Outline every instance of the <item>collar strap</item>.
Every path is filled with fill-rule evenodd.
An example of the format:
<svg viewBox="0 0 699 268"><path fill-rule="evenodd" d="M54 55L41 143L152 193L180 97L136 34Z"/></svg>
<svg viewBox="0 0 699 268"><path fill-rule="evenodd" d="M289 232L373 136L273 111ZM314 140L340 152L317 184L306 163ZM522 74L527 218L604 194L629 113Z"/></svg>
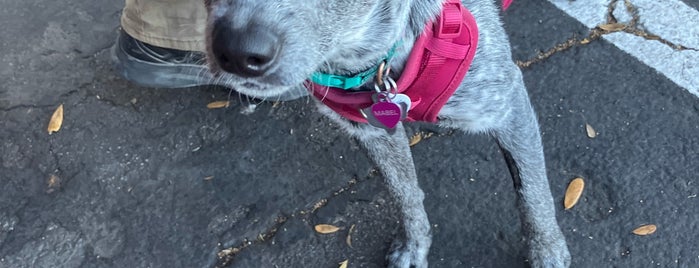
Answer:
<svg viewBox="0 0 699 268"><path fill-rule="evenodd" d="M388 63L394 55L397 48L401 42L399 41L388 51L387 55L374 66L367 70L352 76L335 75L319 72L314 72L311 77L311 81L316 84L327 87L339 88L345 90L358 87L366 83L376 77L378 69L382 62Z"/></svg>

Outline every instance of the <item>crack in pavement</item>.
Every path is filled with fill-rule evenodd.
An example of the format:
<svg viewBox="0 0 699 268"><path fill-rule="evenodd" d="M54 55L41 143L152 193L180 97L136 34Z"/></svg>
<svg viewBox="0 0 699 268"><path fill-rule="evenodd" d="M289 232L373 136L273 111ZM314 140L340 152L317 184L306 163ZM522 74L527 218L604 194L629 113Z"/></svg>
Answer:
<svg viewBox="0 0 699 268"><path fill-rule="evenodd" d="M647 40L657 41L662 43L676 50L686 50L699 51L699 49L695 48L688 47L678 44L672 42L664 39L657 35L653 34L641 29L643 26L640 22L640 16L637 7L629 0L624 0L624 4L628 13L630 13L632 17L631 21L627 24L620 24L626 26L620 30L640 37L642 37ZM611 0L609 5L608 18L608 23L618 23L616 19L613 14L616 7L616 3L620 0ZM620 31L618 30L612 31L609 33Z"/></svg>
<svg viewBox="0 0 699 268"><path fill-rule="evenodd" d="M5 112L13 112L14 110L23 109L42 109L55 108L57 104L47 104L43 105L29 104L18 104L13 106L5 107L0 107L0 111ZM73 89L59 95L56 99L60 100L63 99L67 99L76 94L79 93L79 89ZM63 102L58 102L61 103Z"/></svg>
<svg viewBox="0 0 699 268"><path fill-rule="evenodd" d="M110 43L110 44L98 47L93 53L86 54L78 53L79 54L83 54L78 56L82 59L88 59L95 58L106 51L110 50L110 49L115 45ZM118 34L118 30L115 29L115 34Z"/></svg>
<svg viewBox="0 0 699 268"><path fill-rule="evenodd" d="M594 28L582 39L575 36L563 42L559 43L545 51L537 53L533 58L525 60L515 60L516 65L521 68L527 68L534 64L541 62L556 54L567 50L576 46L586 45L594 41L598 40L605 35L618 32L624 32L638 36L650 41L657 41L674 49L679 51L686 50L699 51L699 49L683 46L664 39L657 35L650 33L645 30L641 29L640 16L637 7L633 5L630 0L623 0L626 8L632 17L630 23L619 23L613 13L619 0L611 0L608 6L606 23L599 25Z"/></svg>
<svg viewBox="0 0 699 268"><path fill-rule="evenodd" d="M49 156L53 161L53 171L50 172L49 177L47 181L47 193L54 192L56 188L60 188L61 182L61 178L57 174L61 174L60 163L60 159L58 155L54 152L54 148L53 139L49 140L49 146L48 153L49 151Z"/></svg>
<svg viewBox="0 0 699 268"><path fill-rule="evenodd" d="M310 207L292 212L289 216L279 215L272 226L268 227L265 232L260 234L253 240L244 239L244 240L240 245L220 250L217 254L217 261L215 267L221 268L226 267L232 263L236 255L247 248L251 246L264 243L274 237L279 229L288 221L295 218L303 217L307 219L321 208L325 206L334 198L346 192L348 192L359 183L367 181L378 174L377 169L372 169L366 177L365 179L359 180L355 178L351 179L345 186L333 192L328 196L317 201Z"/></svg>
<svg viewBox="0 0 699 268"><path fill-rule="evenodd" d="M16 105L4 108L0 108L1 113L2 112L12 112L16 110L23 109L44 109L55 108L56 106L55 104L45 105L40 105L18 104L20 105Z"/></svg>

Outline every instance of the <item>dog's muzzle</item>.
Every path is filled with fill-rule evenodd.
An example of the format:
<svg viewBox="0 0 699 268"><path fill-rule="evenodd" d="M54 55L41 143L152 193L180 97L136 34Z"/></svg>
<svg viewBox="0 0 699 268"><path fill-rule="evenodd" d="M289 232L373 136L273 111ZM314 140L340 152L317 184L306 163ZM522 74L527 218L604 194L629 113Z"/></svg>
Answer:
<svg viewBox="0 0 699 268"><path fill-rule="evenodd" d="M279 53L282 47L279 35L263 27L253 24L240 28L233 28L224 20L220 19L214 24L212 35L212 51L216 61L221 68L225 71L239 76L247 78L263 76L276 64Z"/></svg>

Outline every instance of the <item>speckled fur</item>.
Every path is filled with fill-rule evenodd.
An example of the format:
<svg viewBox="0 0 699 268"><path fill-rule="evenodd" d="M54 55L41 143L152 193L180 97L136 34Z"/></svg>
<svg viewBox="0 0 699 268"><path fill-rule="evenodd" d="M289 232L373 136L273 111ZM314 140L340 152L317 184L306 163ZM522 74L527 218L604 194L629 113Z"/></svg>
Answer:
<svg viewBox="0 0 699 268"><path fill-rule="evenodd" d="M209 13L209 25L223 19L230 27L243 28L251 24L262 25L282 36L282 51L277 65L262 77L243 78L221 71L214 60L209 61L212 71L241 93L264 99L291 90L305 90L302 85L308 76L316 70L339 74L349 74L361 71L376 63L399 39L404 41L391 64L394 77L399 76L414 41L426 23L438 14L443 0L272 0L268 1L246 0L205 0ZM495 137L507 159L515 183L524 234L529 246L529 261L532 267L569 267L570 256L563 236L556 222L554 206L547 179L542 145L535 113L532 108L519 69L512 63L508 39L499 19L499 8L493 1L463 0L464 5L473 13L479 28L479 41L477 51L469 72L459 88L439 114L440 126L472 133L486 133ZM382 172L393 195L401 206L405 234L396 240L388 257L389 267L427 267L427 255L431 243L430 226L423 205L424 194L419 187L414 165L403 126L399 124L397 133L390 135L383 130L366 125L350 123L318 102L319 111L340 124L352 136L361 142ZM209 39L208 54L213 55ZM207 34L211 36L211 26Z"/></svg>

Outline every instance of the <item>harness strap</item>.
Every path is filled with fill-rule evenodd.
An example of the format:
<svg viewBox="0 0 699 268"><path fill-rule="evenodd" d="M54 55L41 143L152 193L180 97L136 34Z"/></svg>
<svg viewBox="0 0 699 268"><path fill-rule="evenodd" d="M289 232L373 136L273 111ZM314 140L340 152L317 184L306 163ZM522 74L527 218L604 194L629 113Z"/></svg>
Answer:
<svg viewBox="0 0 699 268"><path fill-rule="evenodd" d="M434 29L427 27L424 34L419 38L415 46L425 48L418 50L414 49L409 57L413 59L413 54L421 54L423 66L414 61L409 61L404 72L398 82L398 89L405 88L407 96L415 96L421 99L413 99L414 102L421 102L409 111L408 120L415 121L438 122L437 116L439 112L460 85L472 61L477 45L478 34L475 19L461 4L459 0L448 0L445 4L444 9L437 21L442 23L436 23ZM455 27L448 24L458 24L459 31L452 31Z"/></svg>
<svg viewBox="0 0 699 268"><path fill-rule="evenodd" d="M460 0L447 0L444 4L441 14L434 22L427 25L423 34L416 40L397 85L398 92L408 95L411 99L412 104L406 120L411 121L417 121L436 122L438 113L461 83L474 57L477 45L478 34L475 20L471 13L462 6ZM350 92L337 88L322 86L310 82L306 85L312 92L314 96L320 100L327 106L344 117L352 121L363 123L368 121L361 115L360 110L373 105L372 96L375 92Z"/></svg>

